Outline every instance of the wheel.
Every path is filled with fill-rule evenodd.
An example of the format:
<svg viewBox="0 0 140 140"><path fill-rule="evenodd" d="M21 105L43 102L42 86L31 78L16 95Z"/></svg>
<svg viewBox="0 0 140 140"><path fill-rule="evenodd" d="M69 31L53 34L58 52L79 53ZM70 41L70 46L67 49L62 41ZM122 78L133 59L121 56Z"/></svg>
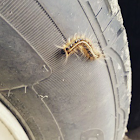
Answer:
<svg viewBox="0 0 140 140"><path fill-rule="evenodd" d="M14 115L27 135L28 139L35 140L116 140L123 139L128 119L131 93L131 75L130 62L127 38L120 11L118 4L115 0L71 0L67 1L61 0L23 0L0 0L0 70L0 100L5 107ZM90 61L76 57L74 54L69 57L67 63L64 65L65 56L60 48L55 45L61 46L65 43L62 42L75 34L81 35L85 34L87 38L92 34L92 42L96 49L101 50L103 57Z"/></svg>

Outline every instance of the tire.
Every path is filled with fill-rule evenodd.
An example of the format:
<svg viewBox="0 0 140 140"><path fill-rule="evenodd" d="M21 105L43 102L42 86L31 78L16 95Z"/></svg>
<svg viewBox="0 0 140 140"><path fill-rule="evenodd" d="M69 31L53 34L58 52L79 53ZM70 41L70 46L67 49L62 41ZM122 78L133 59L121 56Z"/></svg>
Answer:
<svg viewBox="0 0 140 140"><path fill-rule="evenodd" d="M129 114L131 91L131 76L130 61L127 38L121 15L120 9L116 0L71 0L67 1L61 0L23 0L0 0L0 70L0 101L15 115L27 134L30 140L92 140L96 139L101 140L122 140L125 132ZM63 42L62 39L65 40L76 33L86 32L90 35L93 35L93 44L102 50L106 58L88 62L78 58L73 55L69 57L68 61L64 66L65 55L61 53L61 50L54 45L62 46Z"/></svg>

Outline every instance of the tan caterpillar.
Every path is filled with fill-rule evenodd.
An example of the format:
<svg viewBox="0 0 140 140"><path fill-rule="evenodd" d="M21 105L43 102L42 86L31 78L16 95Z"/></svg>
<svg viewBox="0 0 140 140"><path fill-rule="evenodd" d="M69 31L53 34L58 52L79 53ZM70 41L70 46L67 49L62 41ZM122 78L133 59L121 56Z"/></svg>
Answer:
<svg viewBox="0 0 140 140"><path fill-rule="evenodd" d="M86 38L85 37L84 35L80 36L76 36L76 35L73 37L68 39L64 45L62 47L58 46L56 47L63 49L64 53L65 51L66 57L66 62L68 58L68 57L73 54L76 54L80 52L87 60L94 60L98 58L102 55L101 52L94 47L90 39Z"/></svg>

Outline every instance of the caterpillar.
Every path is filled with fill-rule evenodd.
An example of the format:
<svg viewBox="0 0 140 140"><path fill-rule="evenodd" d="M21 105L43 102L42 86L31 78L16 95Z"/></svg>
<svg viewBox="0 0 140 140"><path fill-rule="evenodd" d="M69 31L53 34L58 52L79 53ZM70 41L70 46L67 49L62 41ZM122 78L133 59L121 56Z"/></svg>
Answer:
<svg viewBox="0 0 140 140"><path fill-rule="evenodd" d="M77 54L81 53L87 60L94 60L98 58L102 55L101 52L94 47L91 40L87 38L83 35L80 36L74 35L74 37L68 39L62 47L58 46L60 48L64 51L62 52L65 52L66 56L66 62L68 58L68 57L73 54Z"/></svg>

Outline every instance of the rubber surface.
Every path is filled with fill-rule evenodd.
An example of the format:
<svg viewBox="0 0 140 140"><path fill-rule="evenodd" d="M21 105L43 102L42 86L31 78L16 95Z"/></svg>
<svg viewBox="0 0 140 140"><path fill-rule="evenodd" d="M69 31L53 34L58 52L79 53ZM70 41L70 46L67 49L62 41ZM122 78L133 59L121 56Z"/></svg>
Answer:
<svg viewBox="0 0 140 140"><path fill-rule="evenodd" d="M137 129L139 129L140 123L140 107L139 109L140 104L139 99L140 101L139 86L139 82L140 72L139 74L140 68L138 64L140 59L139 57L139 53L140 49L138 45L139 43L140 34L139 36L140 28L138 28L139 24L140 24L140 20L138 15L140 14L139 7L140 9L139 1L132 1L134 2L128 1L122 1L120 0L119 3L122 10L122 14L124 21L124 25L125 25L128 37L130 51L131 61L132 65L131 65L133 73L132 74L132 95L130 112L129 121L127 127L131 134L133 134L133 130L134 132L135 137L136 135L135 131L138 132ZM140 138L134 138L133 136L133 139L140 139ZM133 23L128 22L130 21L133 21ZM129 10L130 8L134 10ZM127 4L126 6L126 2L128 2Z"/></svg>
<svg viewBox="0 0 140 140"><path fill-rule="evenodd" d="M128 47L125 30L122 21L119 8L116 2L104 0L91 1L79 0L80 1L73 0L69 1L59 0L61 1L42 0L36 1L32 0L28 1L28 0L23 1L19 0L9 1L1 0L0 7L0 23L3 30L0 34L0 41L1 48L12 46L7 49L2 49L1 54L7 54L5 59L4 55L0 55L0 59L9 62L7 57L12 58L12 62L15 64L13 70L16 73L15 67L20 71L9 80L14 81L15 76L18 84L9 87L7 82L9 75L13 75L9 68L5 75L5 81L1 80L1 93L0 98L5 105L12 111L21 123L30 138L30 139L43 140L87 140L91 139L104 140L121 140L123 137L128 118L129 110L131 86L131 78L130 61ZM63 45L62 38L65 40L76 33L86 32L93 36L93 43L97 44L97 47L100 47L106 56L106 60L102 59L98 61L89 62L77 59L75 56L70 57L67 64L63 65L65 59L65 55L61 54L61 50L54 46L57 45ZM32 66L27 71L19 69L20 64L24 68L28 64ZM10 51L19 52L19 57L12 55ZM3 69L1 67L1 75L3 76L7 67ZM32 59L23 59L30 55ZM21 58L17 64L16 57ZM24 81L21 80L21 70ZM22 41L24 45L14 45L17 44L21 44ZM9 36L6 40L5 36ZM4 64L1 60L0 64ZM11 45L11 42L16 43ZM22 52L22 46L24 51Z"/></svg>

